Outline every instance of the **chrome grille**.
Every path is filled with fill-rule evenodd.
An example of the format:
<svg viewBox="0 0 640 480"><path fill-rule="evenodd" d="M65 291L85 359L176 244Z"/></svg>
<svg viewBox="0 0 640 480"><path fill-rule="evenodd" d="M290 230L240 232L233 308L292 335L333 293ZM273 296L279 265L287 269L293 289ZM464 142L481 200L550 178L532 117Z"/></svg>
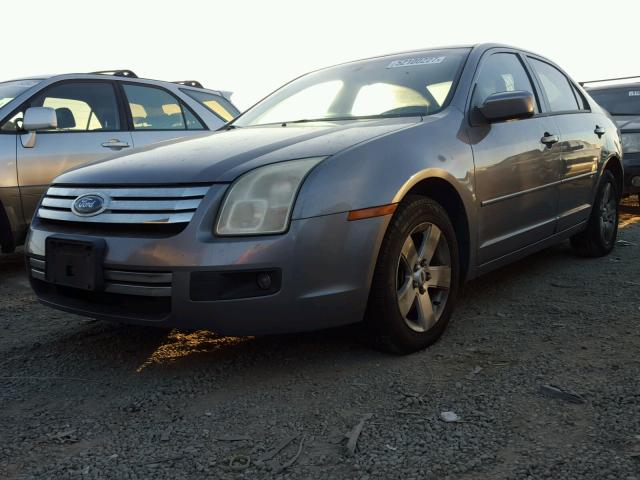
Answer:
<svg viewBox="0 0 640 480"><path fill-rule="evenodd" d="M181 224L189 223L203 198L209 190L210 186L146 187L131 188L111 187L62 187L52 186L48 190L38 211L39 218L59 221L122 224ZM75 214L72 210L72 205L79 196L97 194L104 198L106 203L104 211L93 216L82 216Z"/></svg>

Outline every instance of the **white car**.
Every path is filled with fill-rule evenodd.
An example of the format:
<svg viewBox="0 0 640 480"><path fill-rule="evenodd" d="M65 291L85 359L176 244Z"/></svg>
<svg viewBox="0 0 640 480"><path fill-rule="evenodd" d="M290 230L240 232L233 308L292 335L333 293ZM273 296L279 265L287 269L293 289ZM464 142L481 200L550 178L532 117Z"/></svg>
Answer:
<svg viewBox="0 0 640 480"><path fill-rule="evenodd" d="M168 82L138 78L130 69L82 74L68 74L0 82L0 244L3 252L9 252L23 242L32 216L40 198L53 178L68 170L121 152L167 140L206 134L221 127L238 115L239 111L230 101L231 92L204 89L198 81Z"/></svg>

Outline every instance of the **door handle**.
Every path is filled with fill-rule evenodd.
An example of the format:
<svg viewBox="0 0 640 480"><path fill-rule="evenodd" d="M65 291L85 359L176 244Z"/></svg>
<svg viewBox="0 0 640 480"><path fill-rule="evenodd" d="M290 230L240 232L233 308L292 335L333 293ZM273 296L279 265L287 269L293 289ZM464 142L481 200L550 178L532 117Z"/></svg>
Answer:
<svg viewBox="0 0 640 480"><path fill-rule="evenodd" d="M544 136L542 137L540 141L548 147L552 147L551 146L559 141L559 137L556 135L549 134L548 132L545 132Z"/></svg>
<svg viewBox="0 0 640 480"><path fill-rule="evenodd" d="M116 139L112 139L108 141L103 143L102 142L102 147L116 149L128 148L130 146L129 143Z"/></svg>
<svg viewBox="0 0 640 480"><path fill-rule="evenodd" d="M606 133L604 132L606 132L604 128L599 126L600 125L596 125L594 132L599 138Z"/></svg>

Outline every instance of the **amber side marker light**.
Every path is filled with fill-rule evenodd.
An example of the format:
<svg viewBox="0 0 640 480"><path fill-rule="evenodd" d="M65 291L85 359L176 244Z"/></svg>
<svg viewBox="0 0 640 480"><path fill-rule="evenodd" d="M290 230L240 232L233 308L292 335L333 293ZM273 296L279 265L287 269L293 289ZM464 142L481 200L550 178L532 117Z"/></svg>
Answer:
<svg viewBox="0 0 640 480"><path fill-rule="evenodd" d="M363 209L355 210L349 212L347 217L348 221L352 221L382 216L388 215L394 213L397 208L398 204L396 202L395 204L391 204Z"/></svg>

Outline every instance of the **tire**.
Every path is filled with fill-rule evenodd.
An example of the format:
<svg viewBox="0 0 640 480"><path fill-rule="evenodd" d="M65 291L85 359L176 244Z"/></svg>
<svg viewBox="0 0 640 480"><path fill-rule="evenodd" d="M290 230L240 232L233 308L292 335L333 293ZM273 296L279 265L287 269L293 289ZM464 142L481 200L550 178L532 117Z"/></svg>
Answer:
<svg viewBox="0 0 640 480"><path fill-rule="evenodd" d="M587 257L600 257L609 254L613 249L617 240L618 224L618 206L620 197L613 174L609 171L605 171L602 176L595 199L590 218L584 231L571 237L571 245L579 255Z"/></svg>
<svg viewBox="0 0 640 480"><path fill-rule="evenodd" d="M419 196L411 196L401 203L391 221L383 240L374 272L365 318L366 339L376 348L399 354L408 354L422 349L434 343L444 332L451 317L459 286L459 249L454 229L445 210L434 200Z"/></svg>

